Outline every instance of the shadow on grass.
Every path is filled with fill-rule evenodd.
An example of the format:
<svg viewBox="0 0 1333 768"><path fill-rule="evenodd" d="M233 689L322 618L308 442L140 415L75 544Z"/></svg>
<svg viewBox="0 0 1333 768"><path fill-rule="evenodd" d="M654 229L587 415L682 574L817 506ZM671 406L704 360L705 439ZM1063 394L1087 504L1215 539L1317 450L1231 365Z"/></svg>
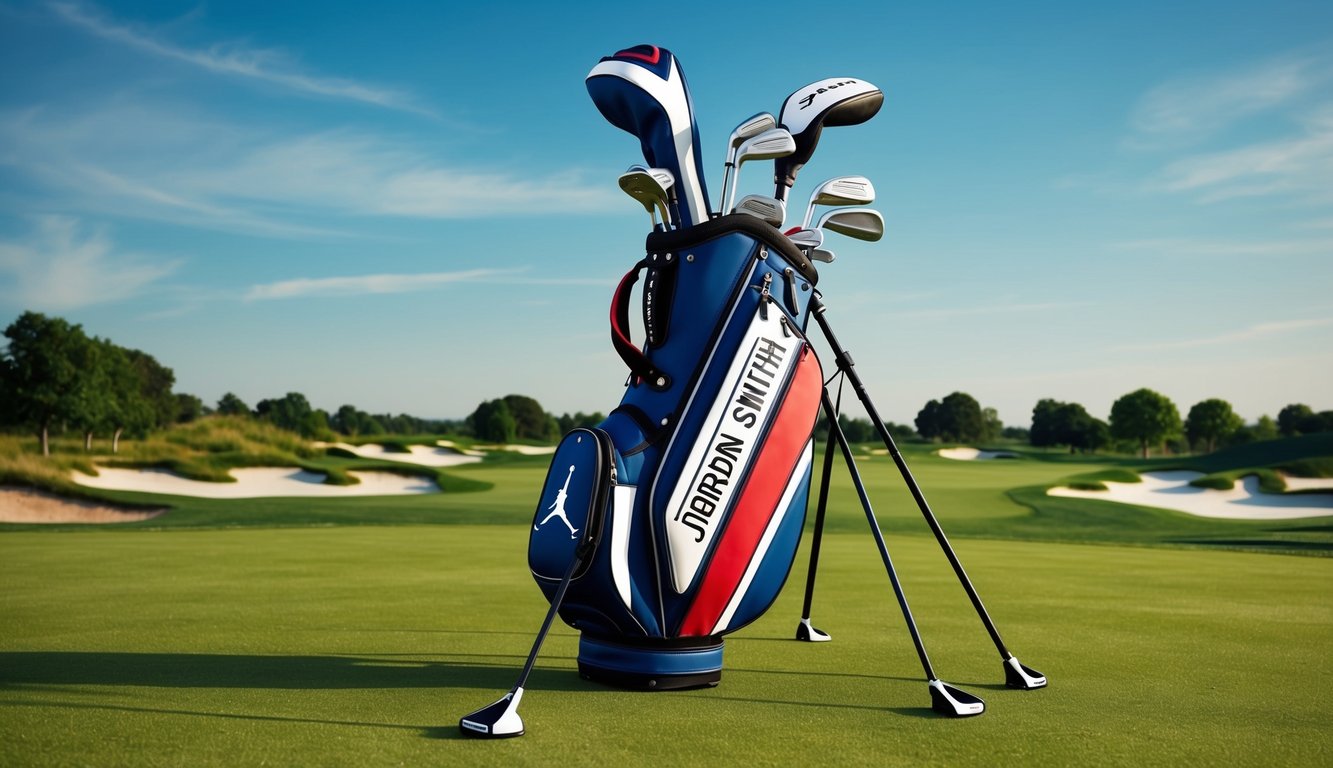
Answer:
<svg viewBox="0 0 1333 768"><path fill-rule="evenodd" d="M4 652L0 654L0 690L14 690L21 686L105 685L177 688L236 688L306 690L403 688L472 688L497 690L497 696L513 685L522 663L497 665L464 661L427 661L355 656L273 656L161 653L34 652ZM536 669L533 673L533 686L550 690L578 690L586 686L572 669Z"/></svg>

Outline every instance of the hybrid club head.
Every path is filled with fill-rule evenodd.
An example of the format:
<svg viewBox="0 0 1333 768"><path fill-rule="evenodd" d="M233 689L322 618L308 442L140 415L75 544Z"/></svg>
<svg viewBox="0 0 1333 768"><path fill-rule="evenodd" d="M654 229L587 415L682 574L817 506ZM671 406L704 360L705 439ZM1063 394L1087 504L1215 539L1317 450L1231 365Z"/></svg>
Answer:
<svg viewBox="0 0 1333 768"><path fill-rule="evenodd" d="M729 137L724 166L724 176L722 187L724 198L719 208L719 212L725 211L725 196L730 175L735 163L737 150L743 141L776 127L776 119L771 113L760 112L744 120L734 129Z"/></svg>
<svg viewBox="0 0 1333 768"><path fill-rule="evenodd" d="M674 186L674 177L666 169L633 166L618 178L618 183L621 189L644 206L648 211L656 229L656 214L660 210L664 226L672 224L671 210L672 190Z"/></svg>
<svg viewBox="0 0 1333 768"><path fill-rule="evenodd" d="M800 229L788 235L789 240L800 249L804 251L821 247L824 239L824 234L822 230L818 229Z"/></svg>
<svg viewBox="0 0 1333 768"><path fill-rule="evenodd" d="M832 263L835 259L835 255L832 251L822 248L813 248L806 254L812 261L816 261L824 263Z"/></svg>
<svg viewBox="0 0 1333 768"><path fill-rule="evenodd" d="M795 639L805 642L826 642L831 640L831 637L826 633L814 627L809 618L803 618L798 625Z"/></svg>
<svg viewBox="0 0 1333 768"><path fill-rule="evenodd" d="M780 227L785 218L785 204L769 196L757 195L748 195L737 204L734 212L747 214L755 216L775 227Z"/></svg>
<svg viewBox="0 0 1333 768"><path fill-rule="evenodd" d="M869 208L840 208L826 213L818 221L817 228L833 232L860 240L872 242L878 241L884 234L884 223L882 215L876 210Z"/></svg>
<svg viewBox="0 0 1333 768"><path fill-rule="evenodd" d="M783 128L772 128L743 140L737 149L735 163L737 170L731 178L731 184L724 199L722 211L728 210L734 197L739 175L740 166L747 161L779 158L792 153L797 147L790 132Z"/></svg>
<svg viewBox="0 0 1333 768"><path fill-rule="evenodd" d="M652 45L640 45L623 50L602 59L587 75L585 84L594 104L609 122L639 139L648 166L668 169L676 179L678 206L678 227L688 227L709 218L709 202L705 184L700 142L690 93L678 60L667 49Z"/></svg>
<svg viewBox="0 0 1333 768"><path fill-rule="evenodd" d="M460 731L463 735L480 738L506 738L524 735L523 722L517 711L524 690L521 686L513 689L502 698L494 703L461 718L459 723Z"/></svg>
<svg viewBox="0 0 1333 768"><path fill-rule="evenodd" d="M862 206L874 203L875 191L872 183L865 176L842 176L829 179L821 184L812 192L802 224L803 229L809 225L817 205L834 206Z"/></svg>
<svg viewBox="0 0 1333 768"><path fill-rule="evenodd" d="M865 122L877 114L883 102L883 92L872 84L852 78L827 78L800 88L787 97L779 114L779 125L788 129L795 139L797 148L791 155L780 158L775 162L775 197L785 201L788 191L794 185L798 171L808 162L816 147L823 127L847 126Z"/></svg>
<svg viewBox="0 0 1333 768"><path fill-rule="evenodd" d="M1038 672L1021 664L1015 657L1011 656L1004 661L1006 677L1006 687L1023 690L1034 690L1047 686L1047 680L1045 676Z"/></svg>
<svg viewBox="0 0 1333 768"><path fill-rule="evenodd" d="M932 701L932 709L937 713L952 717L967 717L982 714L985 709L984 701L978 697L934 678L929 683L929 688Z"/></svg>

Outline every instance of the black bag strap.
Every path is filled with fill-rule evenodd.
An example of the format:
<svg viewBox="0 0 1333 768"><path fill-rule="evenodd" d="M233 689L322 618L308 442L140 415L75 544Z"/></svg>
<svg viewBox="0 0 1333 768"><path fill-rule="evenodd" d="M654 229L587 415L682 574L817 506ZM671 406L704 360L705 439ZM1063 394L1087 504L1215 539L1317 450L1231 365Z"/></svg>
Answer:
<svg viewBox="0 0 1333 768"><path fill-rule="evenodd" d="M671 380L667 374L657 369L639 347L634 344L630 337L629 309L630 297L633 287L639 280L641 272L650 266L649 260L645 259L635 265L621 280L614 294L610 312L611 335L613 346L619 355L637 379L658 390L664 390L670 387Z"/></svg>

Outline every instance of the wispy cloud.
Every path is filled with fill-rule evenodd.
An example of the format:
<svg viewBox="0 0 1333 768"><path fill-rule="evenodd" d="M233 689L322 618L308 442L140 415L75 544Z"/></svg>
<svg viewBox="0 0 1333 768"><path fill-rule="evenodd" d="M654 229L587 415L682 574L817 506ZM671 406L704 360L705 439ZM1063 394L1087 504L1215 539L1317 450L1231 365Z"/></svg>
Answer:
<svg viewBox="0 0 1333 768"><path fill-rule="evenodd" d="M41 310L68 310L95 304L123 300L140 294L153 283L174 272L179 265L179 260L166 260L128 253L116 249L107 234L101 230L86 231L75 218L59 216L44 216L36 219L35 232L25 239L0 243L0 299L17 307Z"/></svg>
<svg viewBox="0 0 1333 768"><path fill-rule="evenodd" d="M1197 194L1200 202L1210 203L1237 198L1288 194L1314 201L1333 201L1333 105L1305 119L1303 135L1244 146L1229 150L1186 157L1168 164L1155 182L1167 191Z"/></svg>
<svg viewBox="0 0 1333 768"><path fill-rule="evenodd" d="M1235 344L1266 338L1333 326L1333 317L1283 321L1277 321L1260 323L1238 330L1222 334L1198 338L1156 342L1121 346L1117 348L1126 351L1158 351Z"/></svg>
<svg viewBox="0 0 1333 768"><path fill-rule="evenodd" d="M1251 241L1178 238L1160 238L1112 243L1107 247L1119 251L1141 251L1168 256L1237 257L1274 257L1328 254L1333 257L1333 239L1283 240Z"/></svg>
<svg viewBox="0 0 1333 768"><path fill-rule="evenodd" d="M384 274L315 278L300 278L252 286L245 295L246 301L320 297L341 297L374 294L394 294L430 290L446 284L473 281L503 273L499 270L478 269L452 272L402 274Z"/></svg>
<svg viewBox="0 0 1333 768"><path fill-rule="evenodd" d="M14 167L67 210L169 221L188 226L293 238L320 238L347 234L355 217L470 218L593 212L624 204L603 184L587 184L577 170L525 175L478 166L466 167L441 161L429 151L363 132L339 131L277 138L259 129L182 114L166 105L140 104L130 105L51 107L0 113L0 164ZM336 215L335 225L320 224Z"/></svg>
<svg viewBox="0 0 1333 768"><path fill-rule="evenodd" d="M430 115L430 111L418 105L410 95L402 91L339 78L325 77L302 72L280 51L251 48L237 43L221 43L202 50L183 47L139 27L113 20L87 4L69 2L54 2L50 6L58 18L97 37L129 47L150 55L188 64L212 73L248 79L301 94L354 102Z"/></svg>
<svg viewBox="0 0 1333 768"><path fill-rule="evenodd" d="M1333 73L1333 67L1325 56L1288 56L1221 73L1180 77L1161 84L1145 93L1131 115L1132 134L1128 141L1131 146L1152 146L1198 140L1213 134L1237 121L1291 102L1328 80Z"/></svg>

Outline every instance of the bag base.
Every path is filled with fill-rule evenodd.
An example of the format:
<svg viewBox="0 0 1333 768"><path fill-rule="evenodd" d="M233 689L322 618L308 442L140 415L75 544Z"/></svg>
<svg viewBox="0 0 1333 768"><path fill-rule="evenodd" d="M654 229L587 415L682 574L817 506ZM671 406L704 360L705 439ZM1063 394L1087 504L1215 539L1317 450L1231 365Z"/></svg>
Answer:
<svg viewBox="0 0 1333 768"><path fill-rule="evenodd" d="M716 636L665 640L620 638L612 640L583 633L580 638L578 661L579 672L582 678L614 687L648 691L674 690L716 686L721 679L723 640Z"/></svg>

